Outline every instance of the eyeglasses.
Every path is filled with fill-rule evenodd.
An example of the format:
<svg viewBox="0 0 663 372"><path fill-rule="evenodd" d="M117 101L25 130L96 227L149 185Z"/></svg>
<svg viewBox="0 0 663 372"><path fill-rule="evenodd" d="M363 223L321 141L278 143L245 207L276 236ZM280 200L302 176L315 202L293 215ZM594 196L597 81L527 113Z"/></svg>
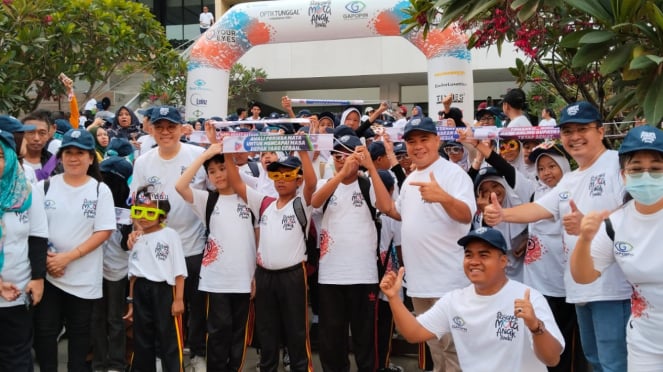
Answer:
<svg viewBox="0 0 663 372"><path fill-rule="evenodd" d="M648 168L632 167L630 168L625 168L625 173L634 178L638 178L642 177L646 172L649 176L655 179L663 178L663 168Z"/></svg>
<svg viewBox="0 0 663 372"><path fill-rule="evenodd" d="M479 122L482 122L495 121L495 117L493 116L484 116L479 119Z"/></svg>
<svg viewBox="0 0 663 372"><path fill-rule="evenodd" d="M144 219L150 221L156 221L160 216L166 216L165 212L159 208L139 206L131 206L131 218L136 219Z"/></svg>
<svg viewBox="0 0 663 372"><path fill-rule="evenodd" d="M267 172L268 176L268 178L274 181L278 181L282 180L287 182L292 181L298 178L300 167L296 168L291 171L285 172L273 171Z"/></svg>
<svg viewBox="0 0 663 372"><path fill-rule="evenodd" d="M158 132L162 132L166 131L167 132L172 133L176 131L178 127L178 125L174 125L168 124L170 125L153 125L153 129Z"/></svg>
<svg viewBox="0 0 663 372"><path fill-rule="evenodd" d="M409 155L405 153L404 154L400 154L396 155L396 159L399 161L405 160L409 160Z"/></svg>
<svg viewBox="0 0 663 372"><path fill-rule="evenodd" d="M444 152L448 155L455 155L462 154L464 150L463 151L463 147L459 146L448 146L443 148Z"/></svg>
<svg viewBox="0 0 663 372"><path fill-rule="evenodd" d="M582 135L587 134L590 129L594 129L599 127L597 126L585 125L581 125L574 128L568 127L562 127L560 130L560 135L564 137L569 137L577 133L577 134Z"/></svg>
<svg viewBox="0 0 663 372"><path fill-rule="evenodd" d="M500 153L504 152L516 150L518 149L520 145L518 141L516 140L510 140L506 142L502 142L500 145Z"/></svg>
<svg viewBox="0 0 663 372"><path fill-rule="evenodd" d="M338 152L337 152L333 154L334 159L339 162L341 162L345 161L346 158L351 155L350 153Z"/></svg>

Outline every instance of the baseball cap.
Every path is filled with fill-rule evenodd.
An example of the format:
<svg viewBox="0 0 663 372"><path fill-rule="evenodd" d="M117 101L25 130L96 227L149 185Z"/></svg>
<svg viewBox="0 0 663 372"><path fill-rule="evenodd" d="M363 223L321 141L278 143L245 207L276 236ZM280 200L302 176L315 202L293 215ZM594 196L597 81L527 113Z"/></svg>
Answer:
<svg viewBox="0 0 663 372"><path fill-rule="evenodd" d="M310 116L311 116L311 111L307 109L303 109L299 111L296 116L298 118L306 118Z"/></svg>
<svg viewBox="0 0 663 372"><path fill-rule="evenodd" d="M334 150L340 149L343 151L354 150L358 146L362 145L361 140L355 135L346 135L348 134L335 138Z"/></svg>
<svg viewBox="0 0 663 372"><path fill-rule="evenodd" d="M151 117L154 107L148 107L150 108L140 109L135 112L143 116L149 117L147 118Z"/></svg>
<svg viewBox="0 0 663 372"><path fill-rule="evenodd" d="M393 143L394 153L396 154L400 154L407 153L407 149L404 142L395 142Z"/></svg>
<svg viewBox="0 0 663 372"><path fill-rule="evenodd" d="M281 168L292 168L290 169L300 168L300 174L301 170L302 164L300 159L293 156L289 156L283 160L276 162L271 163L267 166L267 170L272 172L277 171Z"/></svg>
<svg viewBox="0 0 663 372"><path fill-rule="evenodd" d="M166 120L176 124L182 124L182 119L179 111L175 107L169 106L159 106L153 108L151 113L150 120L153 124L160 120Z"/></svg>
<svg viewBox="0 0 663 372"><path fill-rule="evenodd" d="M14 138L12 133L11 132L0 129L0 141L4 142L6 145L12 148L14 152L16 151L16 147Z"/></svg>
<svg viewBox="0 0 663 372"><path fill-rule="evenodd" d="M11 133L16 132L21 132L32 131L36 129L36 125L26 125L22 124L19 120L12 116L6 115L0 115L0 129Z"/></svg>
<svg viewBox="0 0 663 372"><path fill-rule="evenodd" d="M568 105L562 110L560 119L557 125L558 127L562 125L570 123L585 124L595 122L601 122L601 117L597 108L588 102L584 101L573 103Z"/></svg>
<svg viewBox="0 0 663 372"><path fill-rule="evenodd" d="M131 155L133 153L134 149L133 145L126 138L115 137L110 140L106 150L107 154L111 155L114 153L109 153L109 151L114 151L117 155L122 157Z"/></svg>
<svg viewBox="0 0 663 372"><path fill-rule="evenodd" d="M366 107L364 111L365 114L368 115L375 110L373 109L375 108L368 106L370 107Z"/></svg>
<svg viewBox="0 0 663 372"><path fill-rule="evenodd" d="M647 125L636 127L628 131L618 151L620 155L642 150L651 150L659 152L663 152L663 131L657 128Z"/></svg>
<svg viewBox="0 0 663 372"><path fill-rule="evenodd" d="M381 141L374 141L369 144L368 149L369 152L372 160L376 160L378 157L387 155L386 154L386 149L383 142Z"/></svg>
<svg viewBox="0 0 663 372"><path fill-rule="evenodd" d="M389 171L385 170L378 170L378 173L381 180L385 187L386 188L388 189L394 186L395 182L394 178Z"/></svg>
<svg viewBox="0 0 663 372"><path fill-rule="evenodd" d="M122 157L112 156L107 158L100 163L100 171L106 173L111 173L116 175L126 180L132 175L133 167L129 161Z"/></svg>
<svg viewBox="0 0 663 372"><path fill-rule="evenodd" d="M408 121L404 128L403 138L407 139L408 135L415 131L421 131L429 133L437 134L437 128L435 122L431 119L427 117L422 118L415 118Z"/></svg>
<svg viewBox="0 0 663 372"><path fill-rule="evenodd" d="M345 125L340 125L336 127L335 126L333 134L337 138L342 137L347 135L356 136L356 132L351 128Z"/></svg>
<svg viewBox="0 0 663 372"><path fill-rule="evenodd" d="M73 128L69 121L68 121L64 119L56 119L55 122L56 128L56 132L60 134L65 134L68 130L73 129Z"/></svg>
<svg viewBox="0 0 663 372"><path fill-rule="evenodd" d="M65 133L62 139L61 146L60 148L72 147L76 147L81 149L90 151L95 149L95 142L93 137L87 130L81 129L71 129Z"/></svg>
<svg viewBox="0 0 663 372"><path fill-rule="evenodd" d="M470 242L478 240L483 241L495 248L506 254L507 250L507 245L505 240L501 232L493 228L487 227L481 227L472 231L465 236L459 239L457 243L465 248Z"/></svg>
<svg viewBox="0 0 663 372"><path fill-rule="evenodd" d="M497 182L503 180L503 176L496 168L492 167L485 167L480 169L475 177L474 182L475 191L478 193L478 189L482 182L490 180L493 180Z"/></svg>

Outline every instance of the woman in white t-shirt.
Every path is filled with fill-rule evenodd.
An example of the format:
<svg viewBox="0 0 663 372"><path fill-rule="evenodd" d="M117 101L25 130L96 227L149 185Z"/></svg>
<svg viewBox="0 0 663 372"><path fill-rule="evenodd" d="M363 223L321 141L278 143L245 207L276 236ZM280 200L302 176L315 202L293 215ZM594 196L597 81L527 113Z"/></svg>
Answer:
<svg viewBox="0 0 663 372"><path fill-rule="evenodd" d="M663 313L663 277L660 273L663 268L663 257L660 253L660 243L663 238L663 145L663 131L650 126L640 126L629 131L619 150L619 160L626 191L633 198L614 211L591 212L585 215L582 221L580 234L571 257L571 272L575 281L585 284L595 281L609 265L616 262L633 289L631 300L631 315L626 328L629 371L659 371L663 363Z"/></svg>
<svg viewBox="0 0 663 372"><path fill-rule="evenodd" d="M508 127L532 127L531 123L526 115L527 105L526 100L526 96L523 90L519 88L515 88L508 91L504 97L502 103L502 109L504 113L509 119Z"/></svg>
<svg viewBox="0 0 663 372"><path fill-rule="evenodd" d="M17 158L12 133L0 130L0 328L3 333L0 343L0 371L25 371L32 370L33 364L31 352L33 328L30 307L40 301L43 293L47 239L46 217L41 203L42 199L39 192L33 193Z"/></svg>
<svg viewBox="0 0 663 372"><path fill-rule="evenodd" d="M541 116L542 119L539 122L538 126L543 127L553 127L557 126L556 117L554 112L551 108L547 107L546 107L542 109Z"/></svg>
<svg viewBox="0 0 663 372"><path fill-rule="evenodd" d="M38 184L37 188L45 190L44 203L48 222L49 250L46 264L47 274L42 302L35 309L35 338L34 345L40 369L44 371L56 371L58 363L57 338L63 324L66 324L68 339L68 370L77 371L87 370L86 358L90 345L90 323L94 300L102 297L102 270L103 252L98 247L109 238L116 225L112 194L107 186L100 182L99 166L96 159L94 139L90 133L83 129L73 129L65 133L57 156L63 164L64 172Z"/></svg>

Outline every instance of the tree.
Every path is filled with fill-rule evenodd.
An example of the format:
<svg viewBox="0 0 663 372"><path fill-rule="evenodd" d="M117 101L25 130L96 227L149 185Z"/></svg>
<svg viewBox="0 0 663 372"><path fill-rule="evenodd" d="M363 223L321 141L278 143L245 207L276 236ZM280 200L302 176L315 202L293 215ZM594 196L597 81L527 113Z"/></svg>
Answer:
<svg viewBox="0 0 663 372"><path fill-rule="evenodd" d="M565 102L586 100L598 105L608 120L623 113L630 117L644 114L649 123L658 124L663 117L663 48L663 0L594 0L590 1L560 0L410 0L409 18L403 21L408 25L407 30L419 29L425 32L431 27L448 27L454 22L471 33L468 48L480 48L495 45L500 51L504 41L511 42L528 56L527 63L518 64L512 71L520 84L537 83L532 72L537 69Z"/></svg>
<svg viewBox="0 0 663 372"><path fill-rule="evenodd" d="M113 73L140 70L156 73L166 66L160 62L164 59L173 59L172 51L165 37L165 30L144 5L130 0L3 0L0 15L0 51L0 110L15 114L33 110L45 99L56 97L65 92L64 88L58 81L58 75L62 72L79 80L87 81L90 87L85 98L89 98L99 84L106 82Z"/></svg>
<svg viewBox="0 0 663 372"><path fill-rule="evenodd" d="M235 63L231 69L229 79L229 90L228 94L230 107L245 107L250 101L254 100L257 95L261 90L261 84L265 82L267 75L265 71L261 68L253 68L248 69L240 63Z"/></svg>

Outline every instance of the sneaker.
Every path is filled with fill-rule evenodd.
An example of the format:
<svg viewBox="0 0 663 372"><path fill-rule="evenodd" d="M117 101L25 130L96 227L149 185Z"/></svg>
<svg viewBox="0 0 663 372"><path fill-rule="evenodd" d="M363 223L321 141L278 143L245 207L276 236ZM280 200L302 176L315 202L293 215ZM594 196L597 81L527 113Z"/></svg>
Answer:
<svg viewBox="0 0 663 372"><path fill-rule="evenodd" d="M196 356L191 359L191 371L196 372L206 372L206 361L205 357L197 356Z"/></svg>
<svg viewBox="0 0 663 372"><path fill-rule="evenodd" d="M162 363L161 359L158 356L156 359L156 372L163 372Z"/></svg>
<svg viewBox="0 0 663 372"><path fill-rule="evenodd" d="M282 360L284 369L284 371L289 372L290 370L290 360L287 348L284 348L283 351L283 356Z"/></svg>

